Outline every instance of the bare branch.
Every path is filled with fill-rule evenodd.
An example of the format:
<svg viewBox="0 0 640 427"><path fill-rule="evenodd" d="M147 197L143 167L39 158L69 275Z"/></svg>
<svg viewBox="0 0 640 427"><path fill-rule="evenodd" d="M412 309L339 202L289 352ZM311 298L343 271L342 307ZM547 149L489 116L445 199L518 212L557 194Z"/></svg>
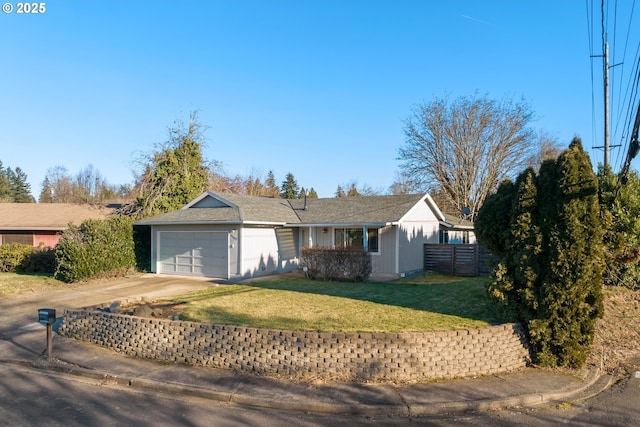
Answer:
<svg viewBox="0 0 640 427"><path fill-rule="evenodd" d="M402 173L410 182L418 184L424 189L429 188L436 189L458 210L469 206L474 217L486 197L506 178L514 176L526 167L532 150L533 132L528 126L533 117L528 105L522 101L517 103L510 100L499 102L482 97L461 97L451 102L446 98L438 98L428 104L416 106L404 127L405 143L399 150L399 159L402 163Z"/></svg>

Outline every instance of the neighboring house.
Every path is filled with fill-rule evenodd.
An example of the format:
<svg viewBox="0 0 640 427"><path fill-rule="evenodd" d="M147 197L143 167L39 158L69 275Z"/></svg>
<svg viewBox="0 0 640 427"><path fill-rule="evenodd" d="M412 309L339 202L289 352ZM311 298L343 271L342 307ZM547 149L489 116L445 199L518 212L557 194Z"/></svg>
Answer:
<svg viewBox="0 0 640 427"><path fill-rule="evenodd" d="M441 227L448 224L452 230L457 230L453 224L449 224L429 195L362 196L358 197L294 200L205 192L180 210L137 221L136 225L151 226L151 270L156 273L233 279L286 272L299 268L301 249L305 247L360 247L371 254L373 273L398 276L423 269L423 243L438 243Z"/></svg>
<svg viewBox="0 0 640 427"><path fill-rule="evenodd" d="M0 203L0 244L15 243L29 244L35 246L55 247L62 232L67 229L70 223L77 225L88 219L104 219L113 213L115 209L96 205L89 205L58 203Z"/></svg>
<svg viewBox="0 0 640 427"><path fill-rule="evenodd" d="M473 244L477 243L474 232L474 227L473 222L465 219L461 219L448 214L444 214L444 220L440 221L441 227L439 241L442 244Z"/></svg>

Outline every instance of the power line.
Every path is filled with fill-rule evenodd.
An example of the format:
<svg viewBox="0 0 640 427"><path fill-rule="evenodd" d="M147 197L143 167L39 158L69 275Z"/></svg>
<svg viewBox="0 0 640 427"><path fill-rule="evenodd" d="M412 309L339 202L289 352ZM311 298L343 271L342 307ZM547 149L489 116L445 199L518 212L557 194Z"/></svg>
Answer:
<svg viewBox="0 0 640 427"><path fill-rule="evenodd" d="M599 140L596 134L601 132L604 136L604 146L593 146L593 148L604 148L604 162L612 167L621 165L624 154L621 149L617 151L616 159L613 163L608 161L609 149L619 147L628 148L629 144L628 138L631 134L640 90L640 42L637 53L630 62L627 56L630 41L634 39L639 25L633 25L635 8L635 0L631 4L623 2L619 4L616 0L612 8L606 0L601 0L599 7L600 17L600 39L602 55L595 55L593 50L596 35L594 29L596 20L593 0L585 2L587 21L587 32L589 39L589 48L591 60L592 108L592 125L593 141ZM597 105L595 101L596 73L593 57L602 57L602 65L601 69L604 89L603 103ZM603 105L603 131L597 132L599 120L595 118L599 105ZM629 67L625 67L625 62L629 62L631 69L631 74L626 73ZM620 49L618 45L624 39L624 48ZM623 14L628 14L628 19L622 19ZM608 57L609 48L613 57ZM623 22L627 25L617 25ZM632 30L635 34L632 39Z"/></svg>

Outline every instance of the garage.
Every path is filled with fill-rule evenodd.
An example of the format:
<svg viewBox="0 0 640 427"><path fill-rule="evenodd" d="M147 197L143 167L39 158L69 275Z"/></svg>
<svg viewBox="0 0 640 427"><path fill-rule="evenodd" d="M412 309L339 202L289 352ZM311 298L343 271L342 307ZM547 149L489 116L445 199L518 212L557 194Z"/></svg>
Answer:
<svg viewBox="0 0 640 427"><path fill-rule="evenodd" d="M229 233L225 231L159 231L158 236L158 269L160 273L191 276L229 278Z"/></svg>

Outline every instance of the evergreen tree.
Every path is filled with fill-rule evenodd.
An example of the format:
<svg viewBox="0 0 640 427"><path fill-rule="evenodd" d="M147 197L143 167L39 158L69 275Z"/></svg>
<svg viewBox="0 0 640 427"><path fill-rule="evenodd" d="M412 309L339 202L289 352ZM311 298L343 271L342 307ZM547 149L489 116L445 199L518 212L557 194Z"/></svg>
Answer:
<svg viewBox="0 0 640 427"><path fill-rule="evenodd" d="M25 172L18 167L16 167L14 172L10 176L11 186L13 197L14 202L19 203L32 203L35 201L31 193L31 187L27 180L27 176Z"/></svg>
<svg viewBox="0 0 640 427"><path fill-rule="evenodd" d="M515 287L513 305L518 307L518 317L526 323L536 316L537 302L537 289L540 285L538 280L541 267L539 263L542 253L542 237L538 226L539 216L537 202L536 178L533 169L528 169L519 176L516 182L517 193L513 208L511 229L512 239L510 243L512 250L509 255L513 259L509 260L514 267L513 275Z"/></svg>
<svg viewBox="0 0 640 427"><path fill-rule="evenodd" d="M346 197L346 194L343 189L339 184L338 186L335 193L335 197L339 198L340 197Z"/></svg>
<svg viewBox="0 0 640 427"><path fill-rule="evenodd" d="M51 184L48 178L46 176L43 182L41 192L39 198L39 203L53 203L53 189Z"/></svg>
<svg viewBox="0 0 640 427"><path fill-rule="evenodd" d="M208 183L209 171L202 157L203 136L201 132L201 126L197 121L195 113L190 116L190 123L186 129L179 125L169 131L170 136L168 142L156 152L150 156L139 185L141 191L138 202L140 208L138 215L145 216L159 214L179 209L206 190Z"/></svg>
<svg viewBox="0 0 640 427"><path fill-rule="evenodd" d="M274 173L270 170L267 175L265 182L265 187L266 195L269 196L274 197L278 197L279 195L279 187L277 186Z"/></svg>
<svg viewBox="0 0 640 427"><path fill-rule="evenodd" d="M0 161L0 202L12 202L13 200L11 188L11 183L6 171L10 168L5 169L3 165L2 161Z"/></svg>
<svg viewBox="0 0 640 427"><path fill-rule="evenodd" d="M543 239L542 244L548 256L542 259L545 269L541 271L538 309L536 318L528 323L530 341L540 365L578 367L585 363L594 336L596 319L603 315L602 273L604 266L603 235L598 198L598 183L588 156L584 151L580 140L576 138L557 160L553 176L557 178L553 188L543 185L539 186L539 193L555 195L553 202L543 210L540 221L549 230L542 232ZM540 174L542 179L545 167L544 163Z"/></svg>
<svg viewBox="0 0 640 427"><path fill-rule="evenodd" d="M474 229L477 239L494 255L501 258L506 257L510 250L511 238L511 216L514 200L516 196L516 188L513 182L507 179L500 184L496 192L488 197L479 212L474 223Z"/></svg>
<svg viewBox="0 0 640 427"><path fill-rule="evenodd" d="M311 199L316 199L318 198L318 194L317 193L313 187L312 186L308 193L307 197Z"/></svg>
<svg viewBox="0 0 640 427"><path fill-rule="evenodd" d="M21 168L17 167L13 170L9 167L4 168L2 161L0 161L0 202L9 203L28 203L35 202L31 193L30 185L27 181L27 175Z"/></svg>
<svg viewBox="0 0 640 427"><path fill-rule="evenodd" d="M514 185L503 183L498 192L489 198L478 214L476 227L479 243L489 246L500 259L488 292L510 314L514 315L525 324L536 363L543 365L578 367L584 364L593 338L596 319L603 314L602 273L604 262L602 243L603 234L598 199L598 183L589 159L579 139L575 139L557 160L544 161L537 177L531 168L521 174ZM506 228L506 232L491 234L492 226Z"/></svg>
<svg viewBox="0 0 640 427"><path fill-rule="evenodd" d="M280 188L280 197L286 199L295 199L299 197L300 189L292 173L288 173L285 178Z"/></svg>

